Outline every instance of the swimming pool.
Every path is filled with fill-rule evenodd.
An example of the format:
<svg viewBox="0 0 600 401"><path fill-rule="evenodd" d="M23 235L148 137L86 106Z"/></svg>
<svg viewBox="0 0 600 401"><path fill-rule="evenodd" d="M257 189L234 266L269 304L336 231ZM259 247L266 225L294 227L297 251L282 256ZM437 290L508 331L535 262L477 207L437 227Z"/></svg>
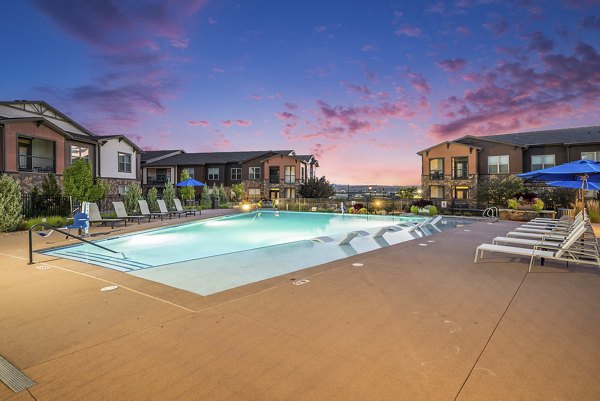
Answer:
<svg viewBox="0 0 600 401"><path fill-rule="evenodd" d="M423 221L422 217L386 216L260 211L205 220L164 228L151 230L94 242L125 255L126 259L88 244L81 244L45 251L46 254L77 260L120 271L205 295L346 257L355 254L415 238L415 234L404 231L390 233L378 239L368 236L357 238L348 245L336 245L348 232L362 230L371 234L382 227L400 223ZM324 236L333 237L332 243L317 243L309 240Z"/></svg>

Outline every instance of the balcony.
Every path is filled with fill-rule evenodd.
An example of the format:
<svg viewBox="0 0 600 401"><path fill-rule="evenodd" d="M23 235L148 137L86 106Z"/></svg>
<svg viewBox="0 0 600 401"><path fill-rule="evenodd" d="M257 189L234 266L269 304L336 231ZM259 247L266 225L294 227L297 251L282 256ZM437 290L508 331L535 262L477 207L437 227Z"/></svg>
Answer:
<svg viewBox="0 0 600 401"><path fill-rule="evenodd" d="M269 179L269 183L272 184L277 184L281 181L280 180L279 176L270 176Z"/></svg>
<svg viewBox="0 0 600 401"><path fill-rule="evenodd" d="M430 180L443 180L444 178L444 172L439 170L433 170L431 171L430 172Z"/></svg>
<svg viewBox="0 0 600 401"><path fill-rule="evenodd" d="M32 156L20 154L19 157L19 171L29 172L46 173L55 173L55 159L50 157Z"/></svg>
<svg viewBox="0 0 600 401"><path fill-rule="evenodd" d="M462 169L454 169L452 173L453 180L454 179L468 179L468 169L466 168Z"/></svg>
<svg viewBox="0 0 600 401"><path fill-rule="evenodd" d="M148 177L147 181L147 185L163 185L170 181L169 177L165 176L157 176L153 177Z"/></svg>

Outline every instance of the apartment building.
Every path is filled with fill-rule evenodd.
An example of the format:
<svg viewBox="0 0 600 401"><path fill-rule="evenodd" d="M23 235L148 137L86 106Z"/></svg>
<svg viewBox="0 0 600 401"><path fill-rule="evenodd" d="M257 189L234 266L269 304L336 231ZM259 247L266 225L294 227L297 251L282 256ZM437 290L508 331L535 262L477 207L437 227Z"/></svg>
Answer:
<svg viewBox="0 0 600 401"><path fill-rule="evenodd" d="M477 208L476 190L478 181L493 177L521 173L548 167L583 158L600 161L600 126L583 127L483 136L468 135L451 141L446 141L418 152L422 159L422 181L423 197L435 201L440 205Z"/></svg>

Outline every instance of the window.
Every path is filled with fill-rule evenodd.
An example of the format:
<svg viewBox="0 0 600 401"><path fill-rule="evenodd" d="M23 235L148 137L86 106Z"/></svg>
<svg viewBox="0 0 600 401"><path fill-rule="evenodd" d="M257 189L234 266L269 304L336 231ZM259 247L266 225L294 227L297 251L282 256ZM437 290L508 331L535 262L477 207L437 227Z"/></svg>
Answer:
<svg viewBox="0 0 600 401"><path fill-rule="evenodd" d="M256 179L261 179L261 168L259 167L250 167L249 170L249 179L253 180Z"/></svg>
<svg viewBox="0 0 600 401"><path fill-rule="evenodd" d="M32 140L28 138L18 138L18 150L19 166L19 170L32 171Z"/></svg>
<svg viewBox="0 0 600 401"><path fill-rule="evenodd" d="M191 168L183 168L182 171L187 171L189 178L194 179L195 179L195 170L192 166Z"/></svg>
<svg viewBox="0 0 600 401"><path fill-rule="evenodd" d="M77 159L82 158L89 162L89 150L87 147L83 147L74 145L71 145L71 164L75 162Z"/></svg>
<svg viewBox="0 0 600 401"><path fill-rule="evenodd" d="M240 168L232 168L231 171L231 179L234 180L241 180L242 178L242 169Z"/></svg>
<svg viewBox="0 0 600 401"><path fill-rule="evenodd" d="M295 188L286 188L285 191L285 198L295 198L296 196L296 192Z"/></svg>
<svg viewBox="0 0 600 401"><path fill-rule="evenodd" d="M131 154L124 153L118 152L118 172L131 173Z"/></svg>
<svg viewBox="0 0 600 401"><path fill-rule="evenodd" d="M535 156L531 156L531 171L545 168L555 166L555 155L533 155Z"/></svg>
<svg viewBox="0 0 600 401"><path fill-rule="evenodd" d="M219 168L208 168L208 180L219 180Z"/></svg>
<svg viewBox="0 0 600 401"><path fill-rule="evenodd" d="M440 199L444 198L444 188L443 186L433 185L430 187L431 198Z"/></svg>
<svg viewBox="0 0 600 401"><path fill-rule="evenodd" d="M126 185L118 185L118 194L122 196L126 195L127 187Z"/></svg>
<svg viewBox="0 0 600 401"><path fill-rule="evenodd" d="M303 164L301 167L301 182L304 183L305 181L305 177L306 173L305 171L305 167Z"/></svg>
<svg viewBox="0 0 600 401"><path fill-rule="evenodd" d="M453 199L468 199L468 187L466 186L456 186L454 189Z"/></svg>
<svg viewBox="0 0 600 401"><path fill-rule="evenodd" d="M444 159L442 158L437 158L433 159L429 160L430 175L430 179L435 180L442 180L444 177Z"/></svg>
<svg viewBox="0 0 600 401"><path fill-rule="evenodd" d="M155 169L154 172L154 176L152 176L152 171L150 168L148 171L148 183L151 184L166 183L164 182L170 181L170 169Z"/></svg>
<svg viewBox="0 0 600 401"><path fill-rule="evenodd" d="M248 190L248 194L250 199L259 199L261 194L260 193L260 189L258 188L249 188Z"/></svg>
<svg viewBox="0 0 600 401"><path fill-rule="evenodd" d="M468 179L468 157L456 157L452 159L452 165L453 179Z"/></svg>
<svg viewBox="0 0 600 401"><path fill-rule="evenodd" d="M288 184L292 184L295 183L295 166L285 166L284 169L284 183Z"/></svg>
<svg viewBox="0 0 600 401"><path fill-rule="evenodd" d="M509 155L502 155L500 156L488 156L488 173L490 174L509 173Z"/></svg>
<svg viewBox="0 0 600 401"><path fill-rule="evenodd" d="M581 159L583 159L595 161L600 161L600 152L582 152L581 155Z"/></svg>

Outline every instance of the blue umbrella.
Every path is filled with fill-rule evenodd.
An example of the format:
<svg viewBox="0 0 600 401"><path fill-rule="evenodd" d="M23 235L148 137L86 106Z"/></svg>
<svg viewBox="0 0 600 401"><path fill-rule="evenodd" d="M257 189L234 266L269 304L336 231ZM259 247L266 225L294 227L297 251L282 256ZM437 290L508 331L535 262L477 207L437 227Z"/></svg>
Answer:
<svg viewBox="0 0 600 401"><path fill-rule="evenodd" d="M191 187L200 186L205 186L205 184L192 178L189 178L185 180L176 184L176 186L181 187L188 187L193 186Z"/></svg>
<svg viewBox="0 0 600 401"><path fill-rule="evenodd" d="M600 182L600 162L596 162L591 160L577 160L577 161L566 163L556 166L520 174L516 175L527 180L548 181L581 181L584 179L595 182Z"/></svg>
<svg viewBox="0 0 600 401"><path fill-rule="evenodd" d="M577 180L575 181L557 181L547 182L546 184L550 186L567 188L580 189L582 188L582 180ZM600 183L592 182L586 180L583 186L585 190L600 190Z"/></svg>

